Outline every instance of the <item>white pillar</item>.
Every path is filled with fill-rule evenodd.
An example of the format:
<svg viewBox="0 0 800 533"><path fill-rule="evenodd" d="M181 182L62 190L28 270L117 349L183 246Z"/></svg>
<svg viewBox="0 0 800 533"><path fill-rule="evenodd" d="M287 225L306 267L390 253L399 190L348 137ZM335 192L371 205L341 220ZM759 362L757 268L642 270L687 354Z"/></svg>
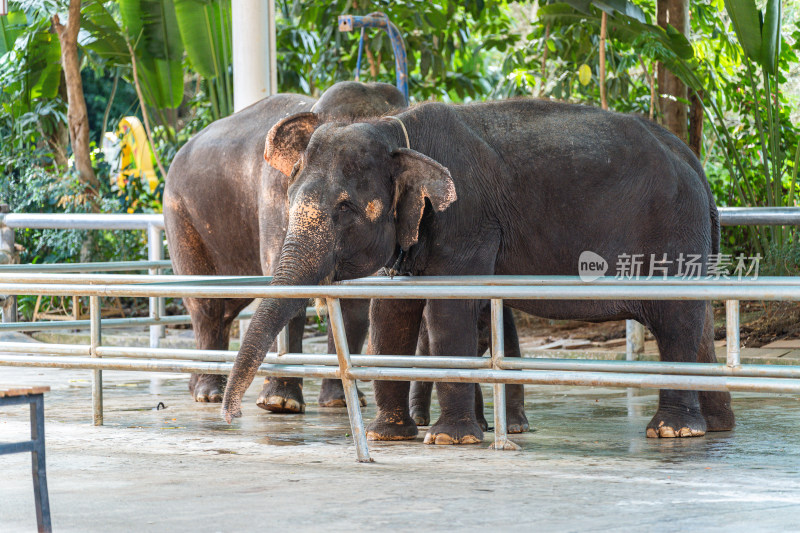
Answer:
<svg viewBox="0 0 800 533"><path fill-rule="evenodd" d="M274 0L235 0L231 2L232 16L233 75L234 95L234 110L238 111L275 92L271 88L277 86L277 80L271 81L274 77L274 20L270 22L270 15L274 15Z"/></svg>

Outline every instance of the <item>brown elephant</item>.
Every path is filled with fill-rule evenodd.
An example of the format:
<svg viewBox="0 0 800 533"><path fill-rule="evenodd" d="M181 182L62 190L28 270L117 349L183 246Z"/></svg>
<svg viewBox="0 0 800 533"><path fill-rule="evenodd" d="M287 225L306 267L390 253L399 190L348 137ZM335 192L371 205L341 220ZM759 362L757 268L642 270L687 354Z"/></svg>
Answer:
<svg viewBox="0 0 800 533"><path fill-rule="evenodd" d="M310 112L322 122L376 116L406 107L404 97L392 84L341 82L328 89L317 102L306 96L287 94L270 96L205 128L180 149L170 167L164 194L164 213L169 250L175 273L185 275L271 275L276 268L288 221L287 202L288 176L264 162L265 136L275 124L289 116ZM190 312L198 349L228 349L231 324L251 299L217 299L187 298L183 301ZM274 412L303 412L302 379L272 379L266 380L258 401L259 406ZM359 351L368 329L367 301L348 301L344 307L348 340L353 351ZM202 402L220 402L225 385L225 376L192 374L189 387L194 400ZM323 380L319 404L327 407L345 405L340 380ZM289 323L289 350L301 352L305 313L301 312Z"/></svg>

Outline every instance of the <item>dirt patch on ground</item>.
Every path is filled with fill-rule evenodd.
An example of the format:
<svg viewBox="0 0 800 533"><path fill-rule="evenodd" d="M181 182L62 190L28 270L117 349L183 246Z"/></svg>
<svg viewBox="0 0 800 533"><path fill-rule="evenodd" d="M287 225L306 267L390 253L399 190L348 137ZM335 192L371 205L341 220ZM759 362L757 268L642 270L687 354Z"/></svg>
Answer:
<svg viewBox="0 0 800 533"><path fill-rule="evenodd" d="M742 302L740 307L741 321L741 337L743 346L757 348L778 340L800 338L800 302ZM553 320L535 317L514 311L520 337L524 339L533 337L544 338L546 342L553 342L559 339L586 340L593 344L606 343L615 339L625 339L625 321L615 321L596 324L588 322L576 321ZM726 335L724 303L715 304L715 340L724 339ZM645 338L652 338L648 331Z"/></svg>
<svg viewBox="0 0 800 533"><path fill-rule="evenodd" d="M616 339L624 340L626 329L625 321L616 321L601 323L595 323L571 320L554 320L536 317L515 311L515 319L519 335L522 340L535 338L540 340L541 344L552 343L561 339L568 339L578 341L583 340L591 342L587 346L603 344Z"/></svg>
<svg viewBox="0 0 800 533"><path fill-rule="evenodd" d="M741 331L742 346L757 348L779 340L800 338L800 302L749 302L742 305L742 311L743 317ZM722 333L724 338L724 325Z"/></svg>

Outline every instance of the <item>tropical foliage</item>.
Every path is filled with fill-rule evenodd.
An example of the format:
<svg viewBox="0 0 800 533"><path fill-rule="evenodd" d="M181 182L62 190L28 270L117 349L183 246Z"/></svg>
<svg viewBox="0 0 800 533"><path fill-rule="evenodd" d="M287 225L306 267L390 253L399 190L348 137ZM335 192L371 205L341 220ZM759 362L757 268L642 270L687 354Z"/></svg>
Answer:
<svg viewBox="0 0 800 533"><path fill-rule="evenodd" d="M796 205L799 131L797 125L799 7L776 0L692 0L691 31L687 36L657 25L655 0L540 0L536 3L367 0L276 0L279 90L317 95L336 81L355 78L358 33L342 33L337 30L337 15L384 11L400 29L407 44L411 101L434 99L456 102L527 95L598 105L603 84L610 109L661 118L655 63L660 62L682 78L706 113L699 153L720 205ZM99 148L104 131L112 131L123 115L142 116L158 161L165 170L181 145L206 124L232 113L231 0L87 0L82 3L79 42L95 165L105 184L95 193L104 209L125 212L159 211L163 182L153 191L134 180L112 185ZM0 194L18 210L86 210L86 192L74 189L66 122L66 95L59 60L59 42L52 29L52 15L65 12L66 0L28 0L10 3L10 15L0 18ZM726 229L725 241L728 248L768 253L793 265L792 253L798 249L796 233L786 228ZM360 75L362 80L394 81L394 58L384 33L368 32ZM62 244L31 234L26 261L73 257L78 241L86 253L86 235ZM607 22L604 76L600 68L600 30L604 17ZM36 188L36 194L25 200L16 192ZM96 242L88 253L102 254Z"/></svg>

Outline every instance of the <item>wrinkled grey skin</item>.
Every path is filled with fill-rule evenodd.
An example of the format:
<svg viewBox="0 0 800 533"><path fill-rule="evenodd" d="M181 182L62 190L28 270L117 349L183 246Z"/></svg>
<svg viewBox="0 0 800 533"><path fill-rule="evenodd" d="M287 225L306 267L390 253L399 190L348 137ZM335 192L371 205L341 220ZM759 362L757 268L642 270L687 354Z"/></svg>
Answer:
<svg viewBox="0 0 800 533"><path fill-rule="evenodd" d="M703 263L720 248L718 212L700 164L686 145L666 130L641 118L559 103L522 99L462 106L426 103L398 115L408 129L412 150L407 149L399 123L387 119L351 124L321 124L311 116L282 124L267 151L269 161L294 160L289 189L289 227L272 284L306 285L364 276L396 261L400 250L406 251L399 269L417 275L576 275L579 255L589 249L614 264L622 253L671 258L668 273L675 276L679 254L699 254ZM691 301L510 301L506 304L542 317L596 321L637 319L655 334L662 361L715 362L711 304ZM375 300L371 303L369 352L380 354L414 354L423 315L427 321L431 355L475 354L478 346L478 318L486 302L463 300ZM728 393L661 390L657 412L647 427L648 437L685 437L733 428L734 418ZM241 399L274 336L303 307L303 300L265 299L256 311L233 368L223 399L223 416L229 421L240 414ZM474 385L442 382L436 385L442 414L424 438L430 444L479 443L483 436L475 414ZM408 382L375 382L377 417L367 428L369 439L381 440L413 439L418 432L408 408ZM292 132L300 138L313 131L308 142L280 143Z"/></svg>
<svg viewBox="0 0 800 533"><path fill-rule="evenodd" d="M177 154L169 170L164 197L164 213L170 254L176 275L272 275L276 268L287 225L287 177L264 161L265 137L274 125L287 117L310 112L322 122L333 119L346 120L379 115L406 107L403 95L392 85L377 83L365 84L344 81L333 86L317 102L305 96L284 94L268 97L224 119L214 122L189 141ZM183 301L190 312L198 349L228 349L231 324L241 310L250 303L250 299L210 299L188 298ZM258 400L259 406L275 412L302 412L305 405L302 394L302 379L267 379ZM342 301L351 351L359 352L368 328L367 313L368 301ZM225 376L209 375L192 375L189 389L197 402L221 402ZM319 401L324 407L345 405L340 380L324 380ZM291 321L289 347L292 352L302 352L302 337L305 315L301 313Z"/></svg>

